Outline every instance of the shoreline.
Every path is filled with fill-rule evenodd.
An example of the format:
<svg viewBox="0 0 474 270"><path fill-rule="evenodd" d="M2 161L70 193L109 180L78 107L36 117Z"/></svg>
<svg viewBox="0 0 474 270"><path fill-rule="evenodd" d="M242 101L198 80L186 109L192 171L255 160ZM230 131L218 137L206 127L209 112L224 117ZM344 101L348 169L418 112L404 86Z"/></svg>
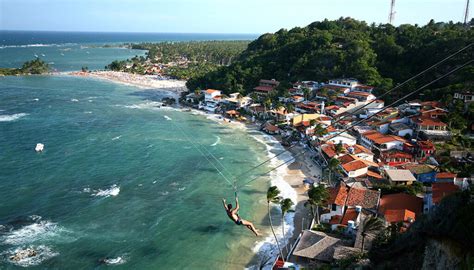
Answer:
<svg viewBox="0 0 474 270"><path fill-rule="evenodd" d="M303 182L304 178L310 178L317 182L322 170L310 159L310 150L300 145L289 147L284 147L281 143L281 139L279 135L269 135L259 130L259 123L243 122L234 119L230 122L223 115L207 113L196 109L191 108L191 113L205 115L209 119L224 124L228 124L228 128L237 128L242 129L257 141L265 145L267 149L267 159L274 158L268 162L269 166L273 168L291 159L294 160L271 172L268 176L270 181L270 185L278 187L281 195L285 198L290 198L294 204L293 208L294 212L290 212L285 215L285 233L282 237L281 222L275 219L275 223L274 228L282 249L286 248L290 249L295 242L302 230L307 228L312 217L308 209L304 205L308 198L307 191L304 187ZM262 265L263 269L271 269L273 263L279 254L273 235L271 233L263 239L259 239L254 246L253 251L259 258L260 262L268 260L266 264ZM252 131L259 131L264 140L262 140L248 133ZM275 153L271 152L272 150L281 151L287 152L274 159ZM247 269L258 269L258 265L252 265ZM273 208L277 208L280 212L278 205L273 205ZM297 155L303 151L308 151L301 155Z"/></svg>
<svg viewBox="0 0 474 270"><path fill-rule="evenodd" d="M172 92L178 94L187 91L186 81L169 79L165 80L160 80L156 79L156 76L150 75L142 75L123 72L113 71L96 71L86 72L79 71L75 72L68 72L62 73L67 75L79 77L94 78L125 85L137 87L143 89L156 89L156 90Z"/></svg>

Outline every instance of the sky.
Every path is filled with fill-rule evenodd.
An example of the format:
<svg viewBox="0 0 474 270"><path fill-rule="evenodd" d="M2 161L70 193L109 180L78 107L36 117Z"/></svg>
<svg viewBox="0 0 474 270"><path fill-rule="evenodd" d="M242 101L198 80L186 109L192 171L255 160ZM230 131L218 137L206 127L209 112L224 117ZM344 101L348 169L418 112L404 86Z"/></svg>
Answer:
<svg viewBox="0 0 474 270"><path fill-rule="evenodd" d="M183 33L253 33L258 34L277 31L282 28L303 27L313 22L325 19L337 19L341 17L350 17L370 23L387 23L391 0L0 0L0 30L83 31L110 32L160 32ZM396 11L394 25L407 23L424 25L431 19L438 21L463 21L466 0L396 0L395 9Z"/></svg>

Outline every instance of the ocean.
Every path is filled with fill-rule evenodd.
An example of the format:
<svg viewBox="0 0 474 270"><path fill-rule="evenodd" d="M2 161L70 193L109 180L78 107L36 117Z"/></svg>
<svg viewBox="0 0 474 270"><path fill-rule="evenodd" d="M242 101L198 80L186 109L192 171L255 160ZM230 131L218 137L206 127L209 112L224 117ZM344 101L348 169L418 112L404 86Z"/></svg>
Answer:
<svg viewBox="0 0 474 270"><path fill-rule="evenodd" d="M145 90L90 78L81 78L64 75L0 77L0 269L104 269L111 265L116 269L232 269L253 268L275 251L269 233L266 210L266 190L270 183L283 185L281 177L284 172L280 169L239 189L240 216L253 222L266 236L257 239L247 228L234 225L227 217L220 202L223 197L231 202L234 194L231 184L219 174L215 167L230 178L244 172L282 150L281 146L271 137L254 130L224 123L212 115L188 112L173 108L158 107L156 101L169 94L158 90ZM111 59L127 58L131 54L126 49L102 48L95 50L89 49L90 60L98 66L104 66ZM11 46L0 49L0 54L8 51L19 59L31 53L32 48L47 55L45 51L84 45L79 43L72 45L55 43L38 46ZM65 54L60 63L61 71L73 70L80 66L80 55ZM274 160L238 179L237 184L242 185L249 179L267 171L282 161ZM36 256L16 261L10 257L29 248L37 250ZM275 225L280 226L280 214L275 207L272 214ZM38 142L46 146L41 154L33 151ZM9 61L0 56L0 66ZM114 50L104 58L103 50ZM287 227L291 232L291 220L287 219Z"/></svg>

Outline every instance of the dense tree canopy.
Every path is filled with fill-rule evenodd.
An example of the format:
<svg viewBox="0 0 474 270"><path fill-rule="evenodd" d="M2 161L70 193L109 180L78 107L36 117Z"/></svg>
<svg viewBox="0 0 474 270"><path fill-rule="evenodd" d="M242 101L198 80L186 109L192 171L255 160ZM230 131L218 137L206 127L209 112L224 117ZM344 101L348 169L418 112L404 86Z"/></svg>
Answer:
<svg viewBox="0 0 474 270"><path fill-rule="evenodd" d="M29 61L25 62L22 66L21 68L0 68L0 74L3 75L16 75L37 74L43 74L47 73L51 70L50 69L49 65L37 57L36 59Z"/></svg>
<svg viewBox="0 0 474 270"><path fill-rule="evenodd" d="M281 81L292 82L299 80L307 80L326 81L331 78L344 77L354 77L367 84L375 86L380 93L405 80L468 44L474 40L473 29L462 24L429 22L426 26L404 25L397 27L387 24L371 25L349 18L342 18L335 21L327 21L315 22L303 28L297 27L290 30L282 29L273 34L264 34L250 44L230 66L224 66L200 76L192 77L188 82L188 88L195 89L215 88L230 92L243 88L246 93L257 85L259 79L276 79ZM460 89L472 84L474 76L474 68L469 67L424 91L426 95L433 95L440 98L449 90ZM472 59L473 53L472 47L432 72L428 72L399 91L397 95L414 90L414 88L468 59Z"/></svg>

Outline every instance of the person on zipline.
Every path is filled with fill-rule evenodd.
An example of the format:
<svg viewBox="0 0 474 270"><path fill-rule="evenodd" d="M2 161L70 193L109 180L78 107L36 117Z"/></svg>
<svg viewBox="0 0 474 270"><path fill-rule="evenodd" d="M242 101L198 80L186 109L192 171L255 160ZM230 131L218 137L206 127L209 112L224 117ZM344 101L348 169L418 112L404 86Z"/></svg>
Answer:
<svg viewBox="0 0 474 270"><path fill-rule="evenodd" d="M232 210L232 204L226 204L226 200L222 198L223 204L223 205L229 218L233 221L238 225L243 225L253 232L256 236L260 236L257 229L254 227L253 223L250 222L239 217L238 212L239 208L239 204L237 196L235 198L236 203L236 207Z"/></svg>

